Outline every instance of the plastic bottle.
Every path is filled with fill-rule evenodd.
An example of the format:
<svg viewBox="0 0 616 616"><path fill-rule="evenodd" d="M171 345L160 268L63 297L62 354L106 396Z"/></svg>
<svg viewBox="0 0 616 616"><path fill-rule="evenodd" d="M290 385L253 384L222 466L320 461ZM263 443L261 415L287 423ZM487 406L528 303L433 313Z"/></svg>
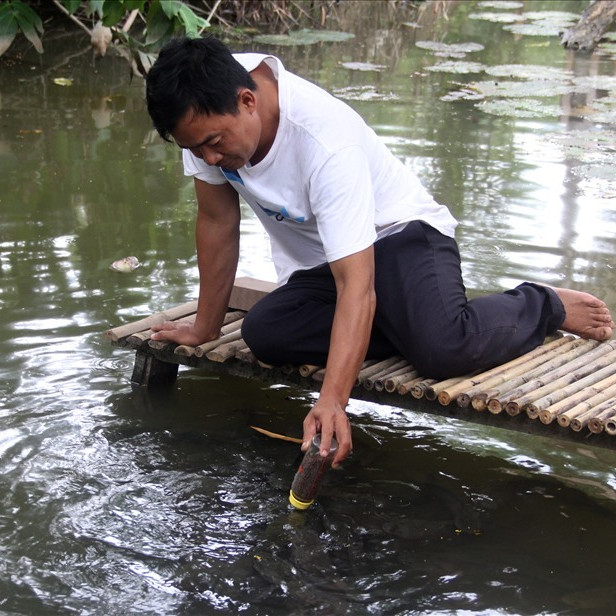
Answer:
<svg viewBox="0 0 616 616"><path fill-rule="evenodd" d="M306 452L293 480L289 496L289 501L296 509L305 510L313 503L325 473L329 470L338 447L337 441L333 437L329 453L326 457L320 456L321 434L316 434L313 438L309 448Z"/></svg>

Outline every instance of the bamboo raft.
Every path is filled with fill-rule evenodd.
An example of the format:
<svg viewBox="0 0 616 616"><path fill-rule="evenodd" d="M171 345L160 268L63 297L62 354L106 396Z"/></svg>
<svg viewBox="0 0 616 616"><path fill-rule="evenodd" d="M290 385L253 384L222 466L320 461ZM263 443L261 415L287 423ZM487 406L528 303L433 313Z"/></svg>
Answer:
<svg viewBox="0 0 616 616"><path fill-rule="evenodd" d="M351 397L405 408L410 408L536 434L562 437L612 449L616 444L616 404L616 341L597 342L558 332L541 346L518 358L489 370L442 381L424 378L403 357L394 357L381 361L365 361L359 373ZM193 301L107 331L105 335L115 345L136 351L135 364L130 383L136 386L150 386L175 381L180 365L281 382L291 382L310 389L319 389L325 374L325 367L309 365L274 367L258 362L241 337L241 326L244 315L256 301L275 288L275 284L249 278L238 278L233 289L220 339L194 347L151 340L152 326L166 320L189 322L195 318L197 302Z"/></svg>

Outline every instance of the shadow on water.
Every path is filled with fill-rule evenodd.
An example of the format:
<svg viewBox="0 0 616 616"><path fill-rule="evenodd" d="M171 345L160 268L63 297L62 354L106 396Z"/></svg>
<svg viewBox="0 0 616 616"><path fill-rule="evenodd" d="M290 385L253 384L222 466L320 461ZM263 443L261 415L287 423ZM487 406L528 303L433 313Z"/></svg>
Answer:
<svg viewBox="0 0 616 616"><path fill-rule="evenodd" d="M178 152L155 139L143 105L143 83L130 79L123 63L111 56L94 62L84 40L64 38L47 43L44 57L26 54L3 62L0 74L0 601L2 614L325 614L606 614L616 595L612 572L616 483L614 452L491 428L354 400L349 409L354 431L354 455L327 476L316 504L303 514L289 509L288 490L301 455L298 445L262 436L251 425L297 437L313 395L299 389L183 369L173 388L147 391L130 389L131 355L100 338L104 329L195 297L197 277L193 232L195 204L191 185L182 176ZM615 61L610 55L571 58L562 51L555 36L528 37L502 29L502 23L472 16L490 10L478 2L460 2L445 21L426 11L421 29L409 11L392 24L391 3L377 3L360 14L339 8L337 28L356 33L354 40L293 48L267 47L291 69L327 87L362 113L381 137L461 219L459 236L469 290L475 294L527 278L587 288L610 302L614 297L614 177L610 174L614 129L609 114ZM502 106L444 99L472 84L491 81L484 75L431 70L443 61L429 45L482 42L486 49L472 53L472 62L486 66L548 66L575 83L576 90L518 110L535 113L558 108L558 117L497 115ZM240 274L260 277L271 273L268 245L250 212L243 210ZM521 15L553 7L580 12L585 2L526 2L512 10ZM126 276L107 269L113 259L136 254L143 266ZM54 78L74 77L71 86L56 85ZM448 70L469 70L467 64L448 64Z"/></svg>

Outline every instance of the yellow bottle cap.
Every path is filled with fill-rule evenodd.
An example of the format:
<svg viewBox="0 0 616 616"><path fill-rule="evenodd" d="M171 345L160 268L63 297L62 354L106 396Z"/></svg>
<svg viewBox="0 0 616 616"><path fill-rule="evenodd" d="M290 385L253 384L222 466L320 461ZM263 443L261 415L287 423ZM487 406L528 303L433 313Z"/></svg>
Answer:
<svg viewBox="0 0 616 616"><path fill-rule="evenodd" d="M297 498L294 494L292 490L290 490L289 497L289 501L291 505L297 509L302 510L307 509L315 500L305 501L301 500Z"/></svg>

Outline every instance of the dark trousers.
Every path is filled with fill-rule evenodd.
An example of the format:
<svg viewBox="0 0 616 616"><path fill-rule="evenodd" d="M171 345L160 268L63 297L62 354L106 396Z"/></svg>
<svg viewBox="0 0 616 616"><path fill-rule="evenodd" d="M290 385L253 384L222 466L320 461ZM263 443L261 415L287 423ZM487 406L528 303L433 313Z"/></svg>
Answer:
<svg viewBox="0 0 616 616"><path fill-rule="evenodd" d="M405 357L423 376L442 379L501 364L531 350L543 342L546 335L556 332L565 319L563 304L552 289L526 282L512 290L467 300L460 267L460 256L456 242L424 223L416 221L408 224L405 230L375 242L375 282L377 305L367 359L379 359L398 354ZM242 329L243 338L258 359L274 365L303 364L326 365L336 299L335 282L328 264L311 269L295 272L285 284L257 303L245 317Z"/></svg>

